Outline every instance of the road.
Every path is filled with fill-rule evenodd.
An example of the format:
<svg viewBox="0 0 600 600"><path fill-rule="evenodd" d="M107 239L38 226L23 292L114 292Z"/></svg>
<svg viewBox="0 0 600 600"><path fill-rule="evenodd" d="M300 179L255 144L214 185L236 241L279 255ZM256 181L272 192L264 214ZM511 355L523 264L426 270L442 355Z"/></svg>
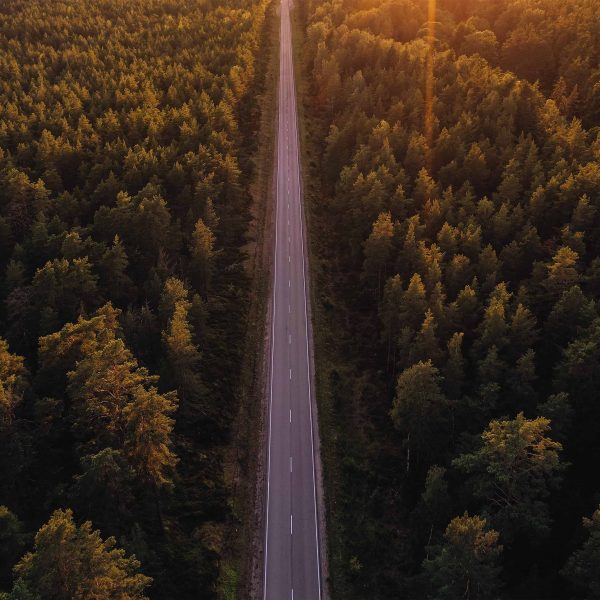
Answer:
<svg viewBox="0 0 600 600"><path fill-rule="evenodd" d="M300 167L298 126L293 63L289 0L281 0L280 53L276 179L274 271L270 352L268 435L263 596L264 600L320 600L322 596L320 539L317 500L318 486L315 453L318 449L311 377L310 327L308 316L307 262Z"/></svg>

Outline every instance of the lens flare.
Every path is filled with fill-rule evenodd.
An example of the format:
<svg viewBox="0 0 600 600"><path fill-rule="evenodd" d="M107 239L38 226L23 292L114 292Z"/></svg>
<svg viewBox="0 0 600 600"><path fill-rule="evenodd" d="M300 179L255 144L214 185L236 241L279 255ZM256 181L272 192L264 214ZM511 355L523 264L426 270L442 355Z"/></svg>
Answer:
<svg viewBox="0 0 600 600"><path fill-rule="evenodd" d="M428 168L431 173L431 152L433 140L433 103L434 81L434 59L435 45L436 11L437 0L429 0L428 7L428 15L427 38L428 49L427 60L425 90L425 121L424 126L427 145L428 161Z"/></svg>

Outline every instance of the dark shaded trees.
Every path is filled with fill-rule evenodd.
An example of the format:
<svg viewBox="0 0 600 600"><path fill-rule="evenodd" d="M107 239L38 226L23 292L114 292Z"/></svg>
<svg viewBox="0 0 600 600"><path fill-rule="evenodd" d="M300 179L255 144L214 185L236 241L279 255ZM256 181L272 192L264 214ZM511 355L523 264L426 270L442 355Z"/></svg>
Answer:
<svg viewBox="0 0 600 600"><path fill-rule="evenodd" d="M576 514L597 503L598 483L590 474L600 466L597 357L600 227L596 193L600 180L595 92L598 77L597 6L583 0L437 1L434 47L428 43L427 3L419 0L391 0L372 7L355 1L313 0L305 14L304 67L310 86L305 98L314 155L309 196L313 251L318 261L319 324L327 330L320 340L326 359L323 397L330 418L327 435L334 440L330 469L335 504L330 511L336 538L331 563L333 592L346 598L379 597L424 597L432 591L413 583L430 545L440 540L439 518L427 514L424 496L446 485L446 514L479 513L497 530L504 548L498 582L505 596L567 598L567 582L557 571L567 561ZM388 535L360 536L355 530L359 521L369 533L387 528ZM392 29L390 14L403 14L403 24ZM339 402L340 390L355 390L348 402ZM369 492L356 493L368 472Z"/></svg>
<svg viewBox="0 0 600 600"><path fill-rule="evenodd" d="M549 420L541 416L529 421L520 412L514 420L492 421L482 436L482 447L473 453L460 455L453 463L457 468L474 475L475 495L484 501L486 512L492 515L503 535L509 539L522 529L544 533L548 528L547 507L542 502L559 482L561 468L559 453L562 448L561 444L548 437Z"/></svg>
<svg viewBox="0 0 600 600"><path fill-rule="evenodd" d="M21 524L26 547L54 508L71 506L77 523L90 520L104 538L113 536L142 562L141 570L154 578L149 594L154 598L212 598L216 593L221 536L231 507L223 464L237 407L250 284L243 247L250 218L250 185L265 70L267 0L176 1L73 0L51 4L18 0L0 5L0 158L0 446L0 500ZM20 581L15 582L14 597L47 596ZM1 567L1 588L8 590L11 565Z"/></svg>
<svg viewBox="0 0 600 600"><path fill-rule="evenodd" d="M418 463L424 457L428 458L435 457L447 436L444 428L448 423L447 406L447 400L441 388L441 378L437 369L428 361L418 363L407 369L399 376L391 416L396 428L406 436L406 471L410 472L411 460L411 447L417 456L412 459Z"/></svg>
<svg viewBox="0 0 600 600"><path fill-rule="evenodd" d="M498 543L499 535L497 531L489 529L484 518L477 516L470 516L466 513L461 517L456 517L448 525L444 534L444 542L439 546L432 549L432 556L424 561L423 570L427 588L432 590L427 597L432 599L457 600L461 599L478 600L491 600L499 597L499 558L503 548Z"/></svg>
<svg viewBox="0 0 600 600"><path fill-rule="evenodd" d="M596 509L590 518L584 517L583 524L588 532L588 537L583 544L581 548L575 551L563 569L563 574L570 579L576 588L585 590L589 599L597 596L600 592L600 573L599 569L600 561L600 509Z"/></svg>

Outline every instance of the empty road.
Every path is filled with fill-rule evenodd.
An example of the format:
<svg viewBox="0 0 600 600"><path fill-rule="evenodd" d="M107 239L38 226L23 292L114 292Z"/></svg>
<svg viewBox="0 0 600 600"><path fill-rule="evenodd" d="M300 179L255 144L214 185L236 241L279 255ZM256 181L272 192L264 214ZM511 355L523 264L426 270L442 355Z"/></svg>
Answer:
<svg viewBox="0 0 600 600"><path fill-rule="evenodd" d="M322 596L320 538L317 503L316 434L316 413L313 409L311 382L311 355L309 348L307 265L299 150L289 0L281 0L280 59L276 176L275 243L272 319L270 346L271 358L269 379L268 450L267 466L263 596L264 600L320 600Z"/></svg>

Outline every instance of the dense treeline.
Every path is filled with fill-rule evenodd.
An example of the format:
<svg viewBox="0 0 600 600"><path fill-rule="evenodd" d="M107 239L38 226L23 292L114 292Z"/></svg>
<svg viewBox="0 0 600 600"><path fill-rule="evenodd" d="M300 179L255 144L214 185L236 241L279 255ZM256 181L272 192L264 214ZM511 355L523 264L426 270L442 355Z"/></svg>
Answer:
<svg viewBox="0 0 600 600"><path fill-rule="evenodd" d="M320 334L322 395L328 470L332 584L334 596L348 598L593 598L599 593L600 409L597 401L600 367L600 318L597 301L600 290L600 136L572 116L579 113L590 125L598 124L598 45L578 38L598 39L598 3L574 0L441 2L432 26L428 27L428 1L314 0L305 11L305 67L311 86L306 101L313 132L311 140L320 155L313 174L320 193L313 198L311 220L320 281L321 313L331 333ZM535 35L553 45L558 62L544 49L533 58L526 48ZM579 88L568 111L557 92L563 80L567 97ZM487 56L480 46L494 38L494 54ZM519 60L536 62L536 70L527 70ZM577 78L568 67L578 63Z"/></svg>
<svg viewBox="0 0 600 600"><path fill-rule="evenodd" d="M561 113L567 117L579 116L587 127L600 125L600 5L593 0L537 0L525 2L521 0L501 0L493 3L482 0L441 0L440 20L442 33L440 40L445 40L460 54L478 54L494 65L499 65L532 82L538 82L545 95L554 99Z"/></svg>
<svg viewBox="0 0 600 600"><path fill-rule="evenodd" d="M60 0L11 0L0 5L0 446L0 588L11 598L209 598L215 594L223 526L229 512L222 460L234 415L248 293L243 247L249 216L252 139L261 80L261 53L267 0Z"/></svg>
<svg viewBox="0 0 600 600"><path fill-rule="evenodd" d="M545 95L554 99L559 109L566 117L580 116L587 127L600 123L600 29L600 5L593 0L494 0L438 0L435 21L435 38L440 48L452 47L458 54L479 55L495 66L500 66L533 83L537 82ZM402 42L407 42L427 34L426 22L428 17L427 2L401 1L380 2L357 4L344 21L348 26Z"/></svg>

